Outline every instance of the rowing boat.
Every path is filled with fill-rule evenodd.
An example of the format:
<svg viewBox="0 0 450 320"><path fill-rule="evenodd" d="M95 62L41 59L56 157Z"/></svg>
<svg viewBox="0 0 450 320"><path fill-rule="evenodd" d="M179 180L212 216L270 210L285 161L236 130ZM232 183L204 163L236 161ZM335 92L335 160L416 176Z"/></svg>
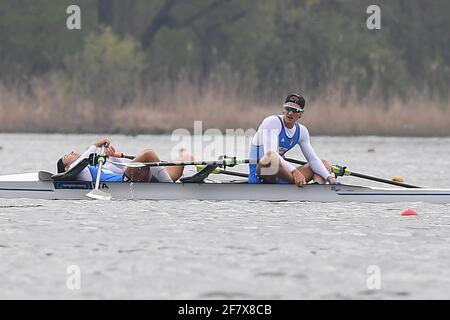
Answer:
<svg viewBox="0 0 450 320"><path fill-rule="evenodd" d="M422 188L418 189L378 188L341 184L337 185L327 185L309 184L301 188L286 184L247 184L244 179L240 181L192 183L140 183L116 182L100 183L100 189L109 193L113 200L129 200L133 199L152 200L248 200L271 201L301 201L324 202L361 202L378 203L409 202L450 203L450 189L430 189ZM90 199L85 195L94 188L95 182L73 181L55 181L48 179L46 174L36 172L34 173L0 176L0 198L7 198L11 199L24 198L58 200L77 200Z"/></svg>

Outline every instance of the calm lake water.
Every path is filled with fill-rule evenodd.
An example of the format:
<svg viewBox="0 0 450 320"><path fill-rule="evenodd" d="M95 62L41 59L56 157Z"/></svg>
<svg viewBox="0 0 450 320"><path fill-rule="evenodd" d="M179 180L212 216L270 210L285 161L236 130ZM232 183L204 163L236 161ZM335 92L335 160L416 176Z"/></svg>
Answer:
<svg viewBox="0 0 450 320"><path fill-rule="evenodd" d="M368 204L358 203L281 203L238 201L219 202L197 201L73 201L11 200L0 199L0 298L51 299L341 299L450 299L450 205L434 205L423 203ZM398 175L403 176L408 183L438 188L450 188L450 138L320 137L312 137L312 143L320 157L333 163L346 165L353 171L389 178ZM39 170L55 171L55 162L64 152L85 149L97 139L97 135L48 135L0 134L0 174L31 172ZM178 144L168 136L133 136L114 135L110 138L120 151L133 154L144 148L152 147L164 159L169 159L173 147ZM382 186L368 181L345 177L340 182ZM410 207L418 212L417 216L403 217L401 211ZM235 153L240 153L247 146L239 146ZM300 157L297 150L289 156ZM213 143L221 145L221 141L213 139Z"/></svg>

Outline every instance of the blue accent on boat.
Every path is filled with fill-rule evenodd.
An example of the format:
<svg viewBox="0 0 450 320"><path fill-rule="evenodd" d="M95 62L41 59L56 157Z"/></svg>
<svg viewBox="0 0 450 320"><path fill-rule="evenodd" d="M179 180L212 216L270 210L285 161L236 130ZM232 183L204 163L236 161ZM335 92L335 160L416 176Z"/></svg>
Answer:
<svg viewBox="0 0 450 320"><path fill-rule="evenodd" d="M50 189L33 189L15 188L0 188L1 191L15 191L26 192L54 192L54 190Z"/></svg>
<svg viewBox="0 0 450 320"><path fill-rule="evenodd" d="M58 181L54 182L55 189L76 189L89 190L93 189L92 182L87 181L67 182L61 181Z"/></svg>

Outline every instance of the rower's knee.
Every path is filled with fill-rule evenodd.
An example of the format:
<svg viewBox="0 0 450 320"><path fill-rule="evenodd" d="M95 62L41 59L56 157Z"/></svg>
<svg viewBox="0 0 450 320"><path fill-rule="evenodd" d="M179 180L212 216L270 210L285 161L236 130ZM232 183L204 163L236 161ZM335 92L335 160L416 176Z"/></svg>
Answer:
<svg viewBox="0 0 450 320"><path fill-rule="evenodd" d="M269 151L265 153L265 157L271 158L275 158L277 157L277 153L273 151Z"/></svg>
<svg viewBox="0 0 450 320"><path fill-rule="evenodd" d="M265 153L261 160L262 163L264 164L268 164L273 163L279 160L277 153L272 151L269 151Z"/></svg>
<svg viewBox="0 0 450 320"><path fill-rule="evenodd" d="M257 166L257 174L261 176L272 176L277 175L280 165L280 159L277 153L272 151L268 151L268 152L264 154L264 155L259 162Z"/></svg>
<svg viewBox="0 0 450 320"><path fill-rule="evenodd" d="M145 149L143 150L143 154L148 160L149 161L160 161L159 158L156 153L153 149Z"/></svg>

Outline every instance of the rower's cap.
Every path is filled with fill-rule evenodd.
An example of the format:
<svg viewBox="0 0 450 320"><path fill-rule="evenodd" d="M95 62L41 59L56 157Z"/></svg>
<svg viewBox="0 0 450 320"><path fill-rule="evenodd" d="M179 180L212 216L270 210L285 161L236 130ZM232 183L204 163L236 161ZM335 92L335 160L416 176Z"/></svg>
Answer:
<svg viewBox="0 0 450 320"><path fill-rule="evenodd" d="M305 101L304 97L299 94L295 93L291 93L286 97L285 102L285 103L290 102L294 103L300 106L300 107L302 110L305 106Z"/></svg>
<svg viewBox="0 0 450 320"><path fill-rule="evenodd" d="M65 172L65 166L63 160L63 158L60 158L57 163L57 171L58 173L62 173Z"/></svg>

